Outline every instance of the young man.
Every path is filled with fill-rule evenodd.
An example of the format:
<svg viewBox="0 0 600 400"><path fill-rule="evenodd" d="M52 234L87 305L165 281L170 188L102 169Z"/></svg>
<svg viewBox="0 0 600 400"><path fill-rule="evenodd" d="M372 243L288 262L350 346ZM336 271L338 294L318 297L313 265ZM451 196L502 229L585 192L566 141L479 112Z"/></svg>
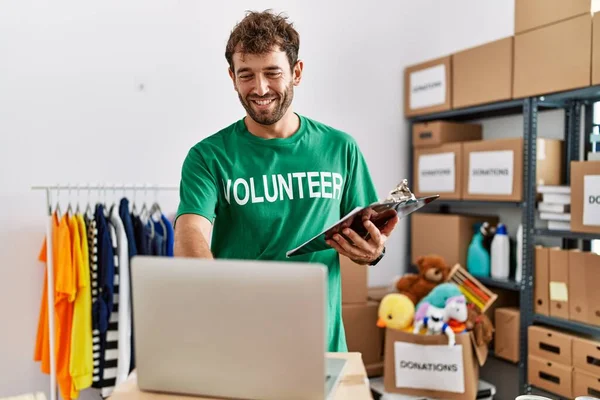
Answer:
<svg viewBox="0 0 600 400"><path fill-rule="evenodd" d="M225 52L233 85L247 116L194 145L185 158L182 170L179 207L175 227L175 256L263 260L286 260L285 253L321 231L355 208L379 200L366 164L355 141L347 134L294 112L292 108L294 89L301 82L303 62L298 59L299 35L285 17L266 12L250 12L232 31ZM333 249L290 258L294 261L318 262L328 266L328 351L348 351L341 316L341 285L338 253L346 256L358 263L373 265L381 258L386 240L397 223L397 217L380 232L369 220L364 223L372 238L366 241L351 231L347 233L354 245L339 236L328 243ZM212 244L208 245L212 229Z"/></svg>

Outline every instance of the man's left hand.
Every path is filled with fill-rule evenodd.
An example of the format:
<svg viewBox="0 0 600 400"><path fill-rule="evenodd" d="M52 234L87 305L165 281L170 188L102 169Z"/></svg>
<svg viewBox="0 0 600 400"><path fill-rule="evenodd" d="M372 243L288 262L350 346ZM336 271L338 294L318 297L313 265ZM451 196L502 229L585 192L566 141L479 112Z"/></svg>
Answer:
<svg viewBox="0 0 600 400"><path fill-rule="evenodd" d="M363 220L363 224L371 236L367 241L361 237L353 230L347 227L341 232L350 239L353 243L348 242L342 235L335 233L332 239L327 240L327 244L336 250L338 253L347 257L358 264L368 265L376 260L382 253L386 242L399 220L397 215L387 221L386 225L380 231L375 224L368 219Z"/></svg>

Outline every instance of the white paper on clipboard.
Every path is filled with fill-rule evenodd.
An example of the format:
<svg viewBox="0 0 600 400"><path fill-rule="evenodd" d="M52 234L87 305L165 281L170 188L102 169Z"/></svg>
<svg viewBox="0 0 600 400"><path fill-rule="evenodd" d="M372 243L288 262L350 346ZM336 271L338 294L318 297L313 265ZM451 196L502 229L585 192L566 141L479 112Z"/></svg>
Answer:
<svg viewBox="0 0 600 400"><path fill-rule="evenodd" d="M347 227L352 229L363 238L368 238L368 233L362 222L364 216L368 214L371 221L380 229L396 214L400 219L414 212L437 199L440 195L435 195L412 200L397 202L377 202L365 207L357 207L341 219L297 247L288 251L286 257L291 257L323 250L327 250L331 248L326 242L326 239L330 238L336 233L341 235L351 242L351 240L342 234L342 230Z"/></svg>

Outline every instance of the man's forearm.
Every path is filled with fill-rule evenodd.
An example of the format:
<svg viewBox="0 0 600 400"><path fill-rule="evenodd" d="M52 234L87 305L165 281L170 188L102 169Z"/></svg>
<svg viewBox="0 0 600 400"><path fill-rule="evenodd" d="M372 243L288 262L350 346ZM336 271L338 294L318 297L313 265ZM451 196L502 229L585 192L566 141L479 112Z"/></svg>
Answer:
<svg viewBox="0 0 600 400"><path fill-rule="evenodd" d="M175 231L174 248L174 256L179 257L186 257L207 258L211 259L214 258L206 239L200 230L190 226L185 226L183 227L177 227Z"/></svg>

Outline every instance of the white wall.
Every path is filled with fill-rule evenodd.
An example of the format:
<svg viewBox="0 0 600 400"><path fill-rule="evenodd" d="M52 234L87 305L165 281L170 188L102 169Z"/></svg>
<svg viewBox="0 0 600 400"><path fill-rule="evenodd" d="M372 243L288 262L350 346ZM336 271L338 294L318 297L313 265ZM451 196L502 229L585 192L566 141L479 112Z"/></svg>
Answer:
<svg viewBox="0 0 600 400"><path fill-rule="evenodd" d="M84 2L72 0L37 1L27 0L5 0L0 3L0 223L0 314L3 322L0 335L0 396L48 388L48 377L41 374L32 357L44 268L36 259L45 230L45 195L29 190L33 184L89 182L178 184L181 161L190 146L244 114L228 79L223 52L229 31L246 10L271 8L275 2L238 0L225 2L145 0ZM294 19L301 34L301 56L306 62L305 79L296 94L295 110L350 132L358 140L370 166L381 197L407 174L407 132L402 113L402 71L408 65L513 34L513 1L456 0L452 1L305 1L275 3ZM405 267L406 226L402 223L391 239L387 257L370 273L370 285L386 284ZM178 204L175 193L159 197L171 211ZM81 398L91 398L94 391L87 391Z"/></svg>

